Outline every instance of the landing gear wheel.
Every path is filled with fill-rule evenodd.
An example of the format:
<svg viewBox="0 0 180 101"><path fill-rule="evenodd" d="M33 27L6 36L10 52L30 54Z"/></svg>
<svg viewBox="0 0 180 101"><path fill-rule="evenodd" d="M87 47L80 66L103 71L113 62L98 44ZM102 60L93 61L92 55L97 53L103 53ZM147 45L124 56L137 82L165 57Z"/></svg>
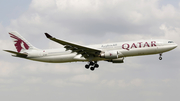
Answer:
<svg viewBox="0 0 180 101"><path fill-rule="evenodd" d="M87 69L91 69L89 70L93 71L100 66L97 64L97 61L89 61L88 64L85 65L86 70Z"/></svg>
<svg viewBox="0 0 180 101"><path fill-rule="evenodd" d="M162 60L162 53L158 54L160 55L159 60Z"/></svg>
<svg viewBox="0 0 180 101"><path fill-rule="evenodd" d="M97 64L95 64L94 67L97 68L100 66Z"/></svg>
<svg viewBox="0 0 180 101"><path fill-rule="evenodd" d="M90 65L94 65L94 63L92 61L88 64Z"/></svg>
<svg viewBox="0 0 180 101"><path fill-rule="evenodd" d="M162 57L159 57L159 60L162 60Z"/></svg>
<svg viewBox="0 0 180 101"><path fill-rule="evenodd" d="M87 69L89 69L89 65L86 64L85 67Z"/></svg>
<svg viewBox="0 0 180 101"><path fill-rule="evenodd" d="M95 68L93 67L91 67L90 70L94 71Z"/></svg>

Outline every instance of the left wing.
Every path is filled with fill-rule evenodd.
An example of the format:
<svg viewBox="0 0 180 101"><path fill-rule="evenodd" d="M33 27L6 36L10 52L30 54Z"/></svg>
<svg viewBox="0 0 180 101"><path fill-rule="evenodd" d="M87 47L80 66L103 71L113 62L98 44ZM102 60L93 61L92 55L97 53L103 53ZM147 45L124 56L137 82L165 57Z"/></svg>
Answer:
<svg viewBox="0 0 180 101"><path fill-rule="evenodd" d="M87 58L93 56L94 57L98 57L100 55L101 51L101 50L89 47L76 44L61 40L57 39L53 37L47 33L45 33L46 37L51 40L56 42L64 46L65 49L66 47L66 50L71 50L73 52L77 52L75 53L80 54L84 57Z"/></svg>

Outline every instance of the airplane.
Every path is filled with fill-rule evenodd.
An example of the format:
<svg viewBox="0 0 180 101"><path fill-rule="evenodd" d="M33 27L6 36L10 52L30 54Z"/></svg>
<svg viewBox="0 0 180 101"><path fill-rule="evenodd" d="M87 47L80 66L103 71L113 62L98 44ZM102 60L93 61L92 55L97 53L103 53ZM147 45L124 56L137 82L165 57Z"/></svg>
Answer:
<svg viewBox="0 0 180 101"><path fill-rule="evenodd" d="M86 69L89 69L93 71L97 68L99 67L98 61L105 61L113 63L124 63L124 58L126 57L137 56L146 55L159 54L159 60L162 60L162 53L169 51L177 47L177 44L172 41L173 40L157 39L144 40L134 41L120 42L103 44L89 45L87 46L61 40L54 37L47 33L45 33L45 36L49 39L60 44L64 46L64 48L58 49L44 49L46 50L39 49L35 47L31 44L23 37L18 33L18 32L14 31L13 32L9 32L10 36L12 39L17 50L17 53L16 51L8 50L3 50L5 51L14 54L11 56L32 60L42 62L55 63L76 62L80 61L84 62L88 62L85 66Z"/></svg>

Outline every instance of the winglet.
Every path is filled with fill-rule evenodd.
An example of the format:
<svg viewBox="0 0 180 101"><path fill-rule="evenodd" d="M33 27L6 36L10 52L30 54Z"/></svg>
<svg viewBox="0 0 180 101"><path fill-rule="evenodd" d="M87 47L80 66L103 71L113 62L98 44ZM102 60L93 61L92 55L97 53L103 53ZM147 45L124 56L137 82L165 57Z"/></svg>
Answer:
<svg viewBox="0 0 180 101"><path fill-rule="evenodd" d="M47 33L45 33L46 37L48 38L52 38L52 36Z"/></svg>

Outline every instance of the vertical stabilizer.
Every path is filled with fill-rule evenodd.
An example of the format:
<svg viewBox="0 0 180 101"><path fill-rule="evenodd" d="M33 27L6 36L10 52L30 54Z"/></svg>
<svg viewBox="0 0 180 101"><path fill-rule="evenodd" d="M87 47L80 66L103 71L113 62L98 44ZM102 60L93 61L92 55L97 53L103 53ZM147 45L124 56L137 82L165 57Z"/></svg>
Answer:
<svg viewBox="0 0 180 101"><path fill-rule="evenodd" d="M9 32L10 36L12 39L16 48L18 53L23 52L27 50L29 50L38 49L36 48L32 45L24 38L17 32L13 31L14 32Z"/></svg>

